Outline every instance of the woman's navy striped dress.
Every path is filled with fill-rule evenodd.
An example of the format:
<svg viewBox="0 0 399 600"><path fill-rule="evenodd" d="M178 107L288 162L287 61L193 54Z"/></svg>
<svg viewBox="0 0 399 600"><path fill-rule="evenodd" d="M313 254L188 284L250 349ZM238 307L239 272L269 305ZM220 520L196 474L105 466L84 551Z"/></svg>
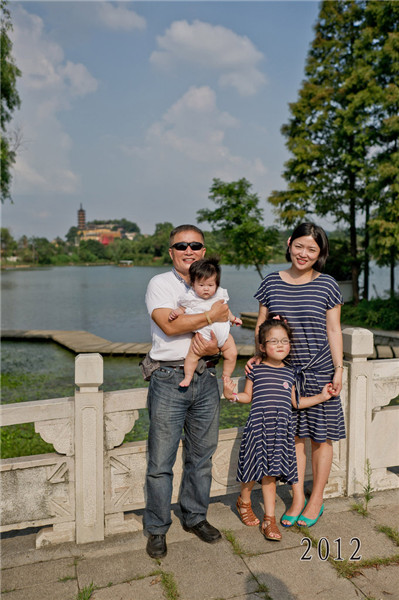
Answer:
<svg viewBox="0 0 399 600"><path fill-rule="evenodd" d="M266 276L255 295L256 299L272 313L278 313L286 318L293 331L293 341L288 359L294 368L302 372L300 396L311 396L319 393L325 384L331 382L334 375L334 367L328 343L326 325L326 311L344 302L338 285L334 278L326 274L321 274L314 280L305 284L296 285L284 282L277 271ZM295 434L300 437L308 437L319 443L329 440L337 440L345 438L345 426L340 397L338 396L327 401L306 409L293 411Z"/></svg>
<svg viewBox="0 0 399 600"><path fill-rule="evenodd" d="M284 366L280 368L272 367L262 363L254 366L248 377L253 383L253 392L251 410L243 434L239 454L237 480L243 482L257 481L261 482L263 476L272 476L286 483L292 484L298 482L295 448L295 443L292 420L292 410L291 395L294 382L294 372L290 367Z"/></svg>

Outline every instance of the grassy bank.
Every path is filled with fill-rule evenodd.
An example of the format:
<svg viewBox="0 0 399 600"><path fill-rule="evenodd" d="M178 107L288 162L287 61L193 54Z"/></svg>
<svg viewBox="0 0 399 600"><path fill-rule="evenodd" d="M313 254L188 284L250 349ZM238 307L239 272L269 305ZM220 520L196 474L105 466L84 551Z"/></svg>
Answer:
<svg viewBox="0 0 399 600"><path fill-rule="evenodd" d="M346 303L342 308L342 315L341 320L344 324L373 329L378 329L390 331L399 331L399 295L393 298L385 299L361 300L357 306L352 303Z"/></svg>

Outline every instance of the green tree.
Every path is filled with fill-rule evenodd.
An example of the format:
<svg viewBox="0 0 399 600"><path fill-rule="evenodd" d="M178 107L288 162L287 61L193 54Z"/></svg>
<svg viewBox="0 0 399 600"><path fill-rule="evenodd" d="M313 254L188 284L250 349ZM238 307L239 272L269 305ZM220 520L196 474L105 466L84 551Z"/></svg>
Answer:
<svg viewBox="0 0 399 600"><path fill-rule="evenodd" d="M2 257L6 258L14 253L17 248L17 243L11 234L8 228L3 228L2 226L1 231L1 253Z"/></svg>
<svg viewBox="0 0 399 600"><path fill-rule="evenodd" d="M162 223L157 223L155 229L154 235L152 236L154 255L157 258L162 258L164 263L170 262L169 249L169 243L170 233L175 227L169 222L164 222Z"/></svg>
<svg viewBox="0 0 399 600"><path fill-rule="evenodd" d="M274 191L270 198L284 224L292 224L315 216L332 215L337 223L343 223L349 231L352 266L353 293L355 302L359 301L359 217L363 216L366 223L363 234L366 280L368 272L368 247L369 241L368 216L379 201L378 197L370 192L375 173L373 158L378 150L379 137L386 113L382 108L383 89L376 64L378 26L372 30L368 25L366 10L369 3L359 0L322 2L313 42L306 63L305 78L299 91L299 99L290 105L291 119L281 130L287 139L287 146L292 156L285 165L284 176L288 183L287 191ZM397 17L390 25L392 32L397 26Z"/></svg>
<svg viewBox="0 0 399 600"><path fill-rule="evenodd" d="M30 241L30 245L32 252L32 261L42 265L47 265L52 263L52 259L56 254L56 248L54 244L53 244L44 237L32 237Z"/></svg>
<svg viewBox="0 0 399 600"><path fill-rule="evenodd" d="M107 259L105 246L97 240L90 239L88 240L82 240L79 245L78 252L79 259L85 262L94 262Z"/></svg>
<svg viewBox="0 0 399 600"><path fill-rule="evenodd" d="M12 54L12 43L8 35L12 27L9 11L5 0L1 0L0 5L0 16L1 20L0 33L0 48L1 52L0 61L1 83L0 123L1 131L1 201L2 203L7 199L11 200L11 183L12 179L11 170L16 158L16 145L7 129L7 127L11 120L13 113L20 105L20 98L17 91L16 82L21 73L15 64Z"/></svg>
<svg viewBox="0 0 399 600"><path fill-rule="evenodd" d="M71 226L73 227L70 227L66 235L65 236L66 241L71 245L75 245L76 242L78 238L78 228L75 226Z"/></svg>
<svg viewBox="0 0 399 600"><path fill-rule="evenodd" d="M117 263L121 260L134 260L135 258L134 242L126 238L116 238L106 247L105 251L106 257L116 263Z"/></svg>
<svg viewBox="0 0 399 600"><path fill-rule="evenodd" d="M379 265L388 265L390 269L390 294L393 298L395 291L394 269L399 260L399 3L390 1L382 2L372 1L367 4L366 13L368 35L365 39L365 56L372 58L379 90L379 100L376 104L377 117L381 122L381 126L377 131L376 147L371 158L373 174L368 186L368 193L378 199L377 207L371 214L366 216L371 239L371 251Z"/></svg>
<svg viewBox="0 0 399 600"><path fill-rule="evenodd" d="M262 224L263 218L263 211L259 206L259 197L250 191L252 184L244 178L234 182L227 183L215 178L211 187L209 197L218 207L214 210L206 209L201 209L197 212L199 222L207 222L211 224L213 231L221 233L223 237L220 246L221 257L226 263L238 266L250 266L254 265L261 278L263 278L261 267L267 263L273 255L275 245L278 239L278 233L276 229L272 228L265 229Z"/></svg>
<svg viewBox="0 0 399 600"><path fill-rule="evenodd" d="M384 202L383 206L377 210L374 216L370 219L369 224L371 235L371 253L375 258L378 265L382 266L386 265L390 267L390 296L393 298L395 294L395 266L399 260L399 196L397 192L395 197L390 201ZM397 175L396 189L399 190L399 176ZM399 174L399 167L397 172Z"/></svg>

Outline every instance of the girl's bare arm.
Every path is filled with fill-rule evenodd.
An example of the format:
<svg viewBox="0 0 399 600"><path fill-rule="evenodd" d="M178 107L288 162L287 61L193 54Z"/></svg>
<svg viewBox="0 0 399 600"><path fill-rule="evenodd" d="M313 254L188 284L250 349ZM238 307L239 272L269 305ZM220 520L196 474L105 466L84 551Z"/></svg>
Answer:
<svg viewBox="0 0 399 600"><path fill-rule="evenodd" d="M299 406L297 406L297 402L295 390L295 386L292 387L291 401L294 408L299 409L303 409L308 408L317 404L324 402L334 396L333 385L334 384L330 383L325 385L320 393L316 395L308 397L300 397Z"/></svg>
<svg viewBox="0 0 399 600"><path fill-rule="evenodd" d="M235 386L234 382L230 379L226 379L224 382L224 387L223 391L225 398L232 402L247 403L251 403L252 399L253 382L247 379L245 385L244 392L236 393L234 391Z"/></svg>

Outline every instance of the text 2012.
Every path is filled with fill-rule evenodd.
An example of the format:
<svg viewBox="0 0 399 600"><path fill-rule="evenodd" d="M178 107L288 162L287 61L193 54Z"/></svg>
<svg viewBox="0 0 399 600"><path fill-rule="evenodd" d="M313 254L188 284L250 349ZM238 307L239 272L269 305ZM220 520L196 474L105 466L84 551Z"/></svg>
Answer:
<svg viewBox="0 0 399 600"><path fill-rule="evenodd" d="M329 540L325 537L321 537L316 546L317 552L317 556L319 560L324 561L328 560L330 556L330 551L331 549ZM360 539L356 537L351 537L349 544L355 548L348 560L351 561L360 561L362 557L359 553L361 545ZM301 545L306 545L306 548L300 559L302 561L310 561L313 557L310 552L312 547L312 540L306 536L301 539ZM336 561L340 561L344 560L341 554L342 547L341 538L339 537L332 542L336 545L336 554L332 559Z"/></svg>

